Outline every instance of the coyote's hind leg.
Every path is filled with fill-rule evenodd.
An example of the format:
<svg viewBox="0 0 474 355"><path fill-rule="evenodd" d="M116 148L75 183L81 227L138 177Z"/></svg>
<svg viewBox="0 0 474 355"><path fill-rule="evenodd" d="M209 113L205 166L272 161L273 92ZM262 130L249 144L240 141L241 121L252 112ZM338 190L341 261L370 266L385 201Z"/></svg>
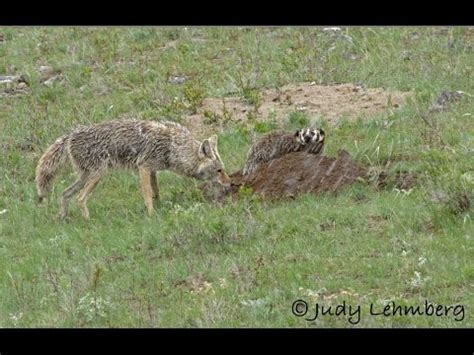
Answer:
<svg viewBox="0 0 474 355"><path fill-rule="evenodd" d="M87 206L87 202L88 196L97 185L99 181L103 175L103 171L98 171L93 174L89 176L88 177L86 182L78 197L78 204L82 214L83 218L87 220L89 219L89 212Z"/></svg>
<svg viewBox="0 0 474 355"><path fill-rule="evenodd" d="M87 173L81 173L81 175L79 179L74 182L74 183L64 190L61 201L60 206L60 218L62 219L66 219L68 215L68 207L70 199L81 189L83 188L86 183L88 179L89 174Z"/></svg>

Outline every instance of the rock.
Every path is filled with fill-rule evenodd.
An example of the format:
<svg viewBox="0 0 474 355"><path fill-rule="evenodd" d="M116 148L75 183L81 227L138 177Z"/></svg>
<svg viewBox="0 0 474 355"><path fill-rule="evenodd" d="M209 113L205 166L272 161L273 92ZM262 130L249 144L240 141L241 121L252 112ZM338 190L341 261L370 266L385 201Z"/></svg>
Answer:
<svg viewBox="0 0 474 355"><path fill-rule="evenodd" d="M175 84L183 84L187 79L187 77L183 76L176 75L172 75L168 77L168 83Z"/></svg>
<svg viewBox="0 0 474 355"><path fill-rule="evenodd" d="M5 85L2 96L14 95L18 93L28 93L30 89L29 84L25 77L22 75L4 75L0 77L0 83Z"/></svg>
<svg viewBox="0 0 474 355"><path fill-rule="evenodd" d="M446 109L450 104L455 102L461 100L464 94L464 92L460 91L443 91L438 97L434 104L431 106L430 111L441 111Z"/></svg>
<svg viewBox="0 0 474 355"><path fill-rule="evenodd" d="M0 76L0 84L6 84L10 83L17 82L19 81L21 77L17 75L6 75L4 76Z"/></svg>

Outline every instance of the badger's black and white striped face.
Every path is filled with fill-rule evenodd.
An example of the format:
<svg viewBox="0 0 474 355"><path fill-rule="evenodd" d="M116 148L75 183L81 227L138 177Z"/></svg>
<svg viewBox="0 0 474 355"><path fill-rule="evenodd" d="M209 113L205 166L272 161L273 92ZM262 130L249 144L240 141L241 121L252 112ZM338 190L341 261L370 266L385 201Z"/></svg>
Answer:
<svg viewBox="0 0 474 355"><path fill-rule="evenodd" d="M314 143L323 142L325 137L325 133L323 129L313 129L307 128L305 129L301 129L297 131L295 135L297 138L299 143L303 145Z"/></svg>
<svg viewBox="0 0 474 355"><path fill-rule="evenodd" d="M310 142L312 143L323 142L325 138L325 133L323 129L313 129L315 130L311 130L310 137L311 135Z"/></svg>

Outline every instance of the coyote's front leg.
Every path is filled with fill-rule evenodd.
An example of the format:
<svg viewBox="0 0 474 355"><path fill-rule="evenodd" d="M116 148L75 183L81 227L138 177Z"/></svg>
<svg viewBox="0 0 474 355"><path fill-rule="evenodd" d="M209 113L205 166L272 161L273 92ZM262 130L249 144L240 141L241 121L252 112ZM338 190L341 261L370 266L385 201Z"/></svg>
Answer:
<svg viewBox="0 0 474 355"><path fill-rule="evenodd" d="M157 180L156 171L151 171L150 180L153 193L153 197L158 203L160 199L159 187L158 186Z"/></svg>
<svg viewBox="0 0 474 355"><path fill-rule="evenodd" d="M153 206L153 189L151 183L151 169L146 166L139 166L139 172L141 189L149 216L153 215L154 211Z"/></svg>

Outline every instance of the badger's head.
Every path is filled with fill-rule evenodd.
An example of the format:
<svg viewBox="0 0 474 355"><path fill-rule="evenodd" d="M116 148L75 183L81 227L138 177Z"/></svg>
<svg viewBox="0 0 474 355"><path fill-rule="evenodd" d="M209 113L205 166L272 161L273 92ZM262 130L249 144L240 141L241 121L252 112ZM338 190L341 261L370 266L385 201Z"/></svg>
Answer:
<svg viewBox="0 0 474 355"><path fill-rule="evenodd" d="M314 130L310 130L310 142L313 143L320 143L324 141L325 137L325 133L323 129L312 129Z"/></svg>
<svg viewBox="0 0 474 355"><path fill-rule="evenodd" d="M324 141L325 137L325 133L323 129L313 129L307 128L305 129L301 129L296 131L295 136L300 144L304 145L312 143L320 143Z"/></svg>

